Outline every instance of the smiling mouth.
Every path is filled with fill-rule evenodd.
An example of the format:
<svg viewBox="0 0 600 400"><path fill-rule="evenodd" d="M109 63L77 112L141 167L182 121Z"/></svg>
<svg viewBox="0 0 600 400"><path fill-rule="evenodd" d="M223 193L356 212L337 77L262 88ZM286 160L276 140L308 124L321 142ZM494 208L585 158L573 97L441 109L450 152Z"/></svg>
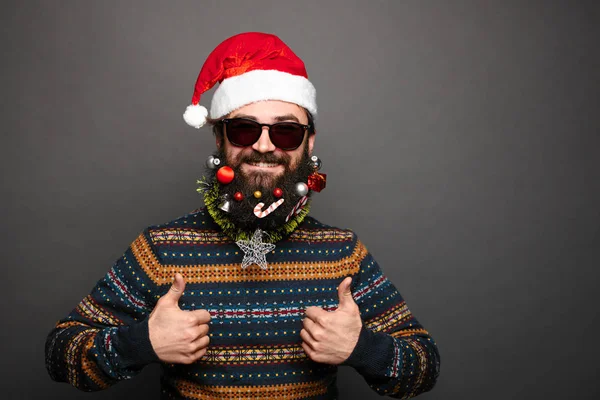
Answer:
<svg viewBox="0 0 600 400"><path fill-rule="evenodd" d="M259 163L251 162L247 162L247 164L255 167L266 168L272 168L277 167L281 164L277 163L271 163L257 162Z"/></svg>

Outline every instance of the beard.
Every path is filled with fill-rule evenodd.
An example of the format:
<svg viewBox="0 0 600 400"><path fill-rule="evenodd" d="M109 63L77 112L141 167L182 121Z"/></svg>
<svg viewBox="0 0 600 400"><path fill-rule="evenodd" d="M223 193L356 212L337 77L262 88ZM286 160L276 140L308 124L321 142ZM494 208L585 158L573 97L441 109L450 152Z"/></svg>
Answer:
<svg viewBox="0 0 600 400"><path fill-rule="evenodd" d="M249 231L259 228L266 231L273 230L285 224L287 217L302 196L297 193L295 185L299 182L307 183L308 177L313 171L307 146L306 145L302 156L296 166L290 166L291 158L287 153L277 157L274 153L261 153L254 151L248 154L241 153L235 160L228 159L221 148L214 156L224 161L223 165L228 165L234 170L235 176L234 180L227 185L219 184L219 193L221 197L226 197L230 203L228 215L237 228ZM243 173L240 166L244 163L262 163L282 164L285 169L282 175L274 176L267 172L256 172L249 174ZM254 213L255 206L259 203L264 203L263 211L267 209L270 205L281 199L272 194L275 188L282 188L284 202L264 218L258 218ZM235 192L240 192L245 196L242 201L233 200ZM262 197L257 199L253 196L256 191L261 191Z"/></svg>

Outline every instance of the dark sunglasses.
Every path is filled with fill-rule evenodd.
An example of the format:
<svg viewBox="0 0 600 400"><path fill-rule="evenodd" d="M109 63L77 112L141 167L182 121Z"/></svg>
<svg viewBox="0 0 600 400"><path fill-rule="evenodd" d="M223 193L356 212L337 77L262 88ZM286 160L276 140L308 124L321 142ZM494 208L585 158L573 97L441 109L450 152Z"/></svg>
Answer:
<svg viewBox="0 0 600 400"><path fill-rule="evenodd" d="M310 125L305 125L293 122L280 122L273 124L267 124L244 118L234 118L232 119L222 119L221 121L226 129L224 130L227 137L233 145L243 147L250 146L259 140L264 126L268 127L269 136L272 143L278 148L284 150L295 150L302 144L306 130L310 129Z"/></svg>

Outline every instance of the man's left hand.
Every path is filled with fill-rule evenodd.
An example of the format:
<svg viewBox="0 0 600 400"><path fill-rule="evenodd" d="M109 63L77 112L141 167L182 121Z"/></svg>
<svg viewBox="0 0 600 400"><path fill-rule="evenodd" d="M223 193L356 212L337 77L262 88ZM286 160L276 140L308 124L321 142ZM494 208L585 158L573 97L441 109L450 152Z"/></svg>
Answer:
<svg viewBox="0 0 600 400"><path fill-rule="evenodd" d="M306 354L315 362L337 365L345 361L351 354L355 347L359 337L362 326L362 322L357 304L355 303L350 290L351 277L347 277L338 287L339 304L337 310L328 312L319 307L314 306L306 308L306 317L303 321L303 328L300 333L302 340L302 346Z"/></svg>

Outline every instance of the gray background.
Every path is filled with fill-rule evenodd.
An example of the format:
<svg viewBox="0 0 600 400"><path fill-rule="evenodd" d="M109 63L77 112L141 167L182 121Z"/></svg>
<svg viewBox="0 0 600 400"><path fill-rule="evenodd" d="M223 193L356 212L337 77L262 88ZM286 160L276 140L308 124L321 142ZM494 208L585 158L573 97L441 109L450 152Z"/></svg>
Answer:
<svg viewBox="0 0 600 400"><path fill-rule="evenodd" d="M180 117L191 98L194 82L205 57L219 42L238 32L254 30L276 33L303 58L317 91L320 114L316 150L329 177L327 189L316 196L312 214L328 224L354 229L407 300L413 312L438 342L443 362L438 386L422 399L597 398L597 291L600 256L599 73L599 2L469 1L453 2L347 1L241 2L205 1L3 2L1 22L2 157L1 230L2 281L2 398L158 398L158 367L151 366L133 380L87 396L66 384L53 383L45 371L43 345L48 331L82 299L145 226L170 220L202 205L194 184L214 143L208 128L198 131L188 127ZM378 398L353 369L340 370L340 398Z"/></svg>

